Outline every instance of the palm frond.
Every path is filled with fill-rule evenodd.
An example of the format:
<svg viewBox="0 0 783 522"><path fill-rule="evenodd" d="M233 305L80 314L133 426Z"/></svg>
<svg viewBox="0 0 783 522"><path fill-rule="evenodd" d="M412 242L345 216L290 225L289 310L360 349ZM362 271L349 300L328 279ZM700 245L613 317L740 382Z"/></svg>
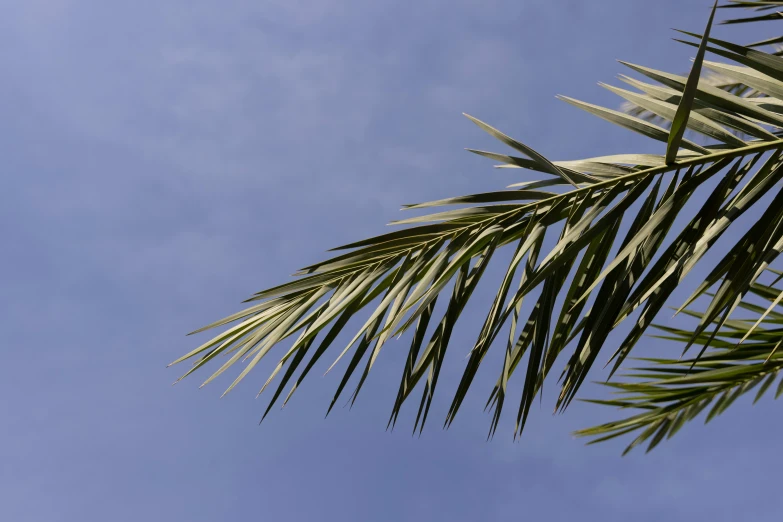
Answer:
<svg viewBox="0 0 783 522"><path fill-rule="evenodd" d="M626 375L632 382L603 383L617 390L617 398L606 400L588 400L593 403L641 411L624 419L604 424L577 432L579 436L593 437L591 444L635 432L639 433L626 448L625 453L650 439L647 450L653 449L664 437L671 438L685 423L694 419L712 405L705 418L705 424L722 413L739 397L758 387L754 400L754 404L765 394L783 369L783 308L775 309L783 298L783 289L754 282L749 291L770 301L770 305L765 309L746 300L739 304L758 316L752 319L719 321L716 317L712 322L721 326L715 334L700 333L695 340L691 331L656 325L663 334L656 337L686 344L692 343L711 347L703 357L687 359L641 358L648 364ZM685 310L688 314L701 320L705 320L705 313ZM783 394L783 379L777 385L776 398Z"/></svg>
<svg viewBox="0 0 783 522"><path fill-rule="evenodd" d="M335 402L363 362L354 399L390 337L411 331L412 340L389 423L394 424L404 403L426 374L416 425L423 428L455 325L499 248L514 248L513 256L477 338L445 421L453 422L477 372L497 337L506 330L506 356L488 403L494 411L493 432L505 403L509 379L527 356L515 432L523 430L531 403L561 353L573 342L556 407L566 408L583 382L611 331L632 313L641 312L634 327L612 357L616 368L626 357L680 281L739 217L776 186L783 175L783 115L773 109L781 101L781 57L737 45L730 49L707 37L700 39L696 63L687 77L626 63L631 70L657 84L632 83L640 92L612 90L645 106L663 120L674 122L675 132L626 113L566 97L562 99L609 122L666 144L659 154L623 154L553 162L533 148L468 115L473 123L514 151L510 154L472 150L518 172L544 174L502 190L406 206L411 209L450 207L444 210L395 222L412 226L336 248L343 253L300 270L296 280L254 294L248 309L209 326L237 324L175 361L195 360L186 376L222 355L231 356L206 382L212 380L243 358L250 361L229 388L233 388L279 344L291 340L271 375L287 370L269 406L275 403L302 363L306 364L287 395L286 402L312 368L332 346L351 319L365 313L366 320L343 349L337 352L330 371L344 358L350 359L331 404ZM698 342L709 324L719 328L783 246L783 190L706 281L723 280L691 341ZM701 80L701 56L718 48L731 67L720 73L750 83L771 103L759 103ZM688 203L710 181L717 181L697 213L663 250L663 243ZM686 127L708 140L703 146L683 137ZM521 322L525 299L533 301L526 321ZM742 139L728 129L744 131L750 138ZM445 310L439 318L438 302L445 302ZM557 240L547 251L546 238ZM620 235L618 251L612 247Z"/></svg>

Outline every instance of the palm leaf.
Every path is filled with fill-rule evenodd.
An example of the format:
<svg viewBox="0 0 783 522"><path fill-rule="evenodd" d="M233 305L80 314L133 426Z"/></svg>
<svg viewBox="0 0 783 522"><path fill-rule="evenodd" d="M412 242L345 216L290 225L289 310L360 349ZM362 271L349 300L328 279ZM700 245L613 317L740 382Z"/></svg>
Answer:
<svg viewBox="0 0 783 522"><path fill-rule="evenodd" d="M713 405L705 417L705 423L722 413L740 396L758 387L753 403L757 402L768 390L783 368L783 352L779 349L783 341L782 315L774 310L783 298L783 290L767 285L755 283L754 291L772 300L769 307L757 320L712 321L720 327L714 334L703 333L696 336L691 331L661 326L656 327L666 334L657 337L687 344L691 342L712 347L698 359L670 359L646 358L638 359L648 364L625 375L631 382L609 383L619 397L613 399L587 401L599 404L640 411L621 420L578 431L577 435L593 438L592 443L635 432L640 433L626 449L626 453L645 441L651 431L659 430L669 438L707 407ZM704 312L687 312L703 321L708 318ZM648 446L649 452L660 440L653 439ZM783 393L783 379L775 397Z"/></svg>
<svg viewBox="0 0 783 522"><path fill-rule="evenodd" d="M277 361L264 389L282 372L283 376L269 407L277 400L313 347L317 346L287 395L286 402L354 317L365 317L347 345L335 354L330 370L350 358L329 410L365 360L351 401L355 400L384 346L393 337L412 331L412 340L389 425L393 425L411 392L424 380L416 427L424 426L455 325L499 248L517 247L473 347L445 423L451 424L496 338L505 331L506 354L498 381L489 398L495 412L491 432L496 428L513 373L528 355L517 418L517 434L525 424L531 403L561 353L573 342L557 404L565 409L580 388L612 330L642 306L632 334L615 353L619 365L680 281L739 216L761 201L783 175L783 116L774 108L783 102L777 75L783 73L778 56L709 38L714 8L688 78L631 64L631 69L657 82L653 85L631 80L642 93L610 89L672 123L673 132L637 116L566 97L561 98L607 121L667 144L659 155L625 153L558 162L472 116L468 119L513 151L499 152L472 151L535 178L522 180L505 189L411 205L405 208L456 207L396 222L405 228L339 247L340 254L300 270L297 279L254 294L251 307L209 326L214 327L240 322L174 362L196 360L189 374L222 355L232 355L207 381L216 378L243 358L250 361L229 388L233 388L278 345L295 338ZM688 343L702 343L707 325L730 325L728 317L746 294L757 291L757 279L783 247L783 213L775 200L705 281L708 287L719 280L721 285ZM717 87L701 78L702 57L715 49L717 44L729 65L703 61L764 94L758 99L732 89ZM714 180L718 184L698 199L706 202L699 213L678 230L674 244L660 252L663 242L691 200ZM669 418L648 424L645 432L655 443L682 420ZM683 137L685 127L705 136L703 146ZM523 301L531 306L527 322L517 331ZM542 247L546 236L559 238L548 252ZM748 342L764 332L759 323L748 337ZM695 370L712 355L690 361ZM612 248L617 234L623 235L617 253ZM559 310L556 305L561 294L566 300ZM435 306L446 301L443 312Z"/></svg>

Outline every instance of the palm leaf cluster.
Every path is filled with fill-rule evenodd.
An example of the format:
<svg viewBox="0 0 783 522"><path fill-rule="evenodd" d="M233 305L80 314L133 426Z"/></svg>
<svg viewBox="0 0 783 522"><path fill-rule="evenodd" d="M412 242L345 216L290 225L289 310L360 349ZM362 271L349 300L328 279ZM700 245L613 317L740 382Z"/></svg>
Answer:
<svg viewBox="0 0 783 522"><path fill-rule="evenodd" d="M751 9L762 14L760 15L723 20L720 24L736 24L763 21L774 21L783 19L783 2L744 2L738 1L719 6L723 8L740 8ZM712 70L703 71L702 79L707 83L738 96L751 98L766 96L763 92L752 88L741 81L728 75ZM622 111L667 128L670 122L644 107L636 104L631 101L625 101L622 105ZM769 48L768 52L777 56L783 55L783 36L765 39L744 45L749 48ZM730 132L743 136L742 130L728 128Z"/></svg>
<svg viewBox="0 0 783 522"><path fill-rule="evenodd" d="M697 47L696 60L688 77L623 62L638 78L622 77L633 90L606 85L611 91L671 124L668 129L634 115L563 96L563 100L606 121L664 143L661 155L628 153L557 162L472 116L468 119L506 146L510 152L470 151L535 178L495 191L408 205L406 209L443 209L395 222L405 228L339 247L331 259L300 269L295 280L254 294L247 309L201 329L235 324L176 361L194 360L185 376L225 355L205 385L241 361L247 363L226 391L231 390L279 344L288 343L261 392L280 376L264 416L280 401L284 404L327 352L331 353L331 369L345 366L329 411L351 383L350 402L355 400L387 341L410 331L408 353L388 423L394 426L403 405L417 388L421 390L414 430L424 428L454 327L498 250L514 251L468 357L444 424L451 425L492 345L502 345L505 354L487 404L494 414L489 433L494 433L511 389L508 381L518 369L524 378L516 405L516 433L522 433L532 402L563 351L568 351L556 408L561 411L571 403L611 332L632 315L636 321L609 358L614 374L682 280L734 223L752 207L760 208L760 216L706 277L691 301L717 286L694 331L686 335L686 345L712 346L731 325L728 318L783 248L783 190L778 188L783 171L783 57L709 36L714 10L704 34L684 33L684 41ZM716 86L700 77L704 67L754 90L754 97ZM354 317L362 324L345 345L333 346ZM699 209L683 228L674 224L689 202ZM766 12L782 2L734 2ZM712 353L693 361L695 372L714 359ZM684 137L685 129L703 136L703 145ZM707 187L710 193L694 199L694 194ZM704 60L708 51L722 61ZM756 327L751 341L765 332ZM771 202L761 199L772 192Z"/></svg>
<svg viewBox="0 0 783 522"><path fill-rule="evenodd" d="M702 357L682 359L638 358L649 364L625 376L633 381L604 383L617 390L617 398L609 400L588 400L594 403L643 411L625 419L578 431L577 435L593 437L592 444L634 432L640 432L626 449L626 453L649 439L648 452L665 438L671 438L685 423L706 411L705 424L722 413L742 395L755 390L754 404L771 388L783 368L783 310L775 311L783 296L783 289L755 282L749 289L751 295L768 301L769 309L743 299L739 306L753 313L754 319L726 320L715 336L703 332L694 341L695 345L712 347ZM664 335L655 336L689 345L693 337L690 331L657 325ZM783 394L783 380L778 380L774 398ZM685 311L701 320L705 316L701 312Z"/></svg>
<svg viewBox="0 0 783 522"><path fill-rule="evenodd" d="M752 22L775 21L783 19L783 2L779 1L753 1L731 0L726 4L719 7L729 9L750 9L755 11L752 15L728 19L723 21L722 24L743 24ZM778 43L783 42L783 37L771 39L765 43Z"/></svg>

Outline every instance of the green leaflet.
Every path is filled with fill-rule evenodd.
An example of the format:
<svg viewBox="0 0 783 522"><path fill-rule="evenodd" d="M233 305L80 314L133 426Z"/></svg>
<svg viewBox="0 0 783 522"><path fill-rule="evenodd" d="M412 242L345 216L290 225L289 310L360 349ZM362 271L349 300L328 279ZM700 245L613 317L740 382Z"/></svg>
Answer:
<svg viewBox="0 0 783 522"><path fill-rule="evenodd" d="M718 124L724 125L751 136L764 140L778 140L777 136L758 125L746 119L707 105L699 100L695 100L692 110L692 115L698 114ZM620 74L619 79L633 86L649 95L672 104L679 104L681 97L681 93L672 89L648 84ZM752 99L748 101L753 103Z"/></svg>
<svg viewBox="0 0 783 522"><path fill-rule="evenodd" d="M718 2L715 0L705 31L704 36L700 44L690 73L685 84L680 103L673 119L667 143L665 159L667 164L674 162L676 158L677 152L681 145L683 137L698 86L702 64L710 32Z"/></svg>
<svg viewBox="0 0 783 522"><path fill-rule="evenodd" d="M404 209L410 209L425 208L435 206L439 206L478 203L491 203L509 201L532 200L538 200L549 197L554 196L556 193L533 190L514 190L512 191L500 191L450 198L418 204L405 205Z"/></svg>
<svg viewBox="0 0 783 522"><path fill-rule="evenodd" d="M748 145L744 141L738 138L724 129L724 128L696 112L692 112L685 124L693 130L731 146L742 147ZM668 120L672 121L676 116L677 106L675 105L601 83L598 84L603 87L636 104Z"/></svg>
<svg viewBox="0 0 783 522"><path fill-rule="evenodd" d="M767 124L783 127L783 118L775 113L765 110L742 98L732 95L701 80L697 86L695 97L703 102L723 110L728 111L760 121ZM621 61L619 62L634 70L675 90L682 91L687 80L684 77Z"/></svg>
<svg viewBox="0 0 783 522"><path fill-rule="evenodd" d="M505 163L507 167L523 168L542 172L551 173L548 166L539 162L527 159L484 151L473 149L465 149L468 151L481 156ZM567 174L573 180L580 182L584 182L597 181L594 177L584 173L569 168L569 162L554 162L553 165L557 166L559 170ZM547 183L554 184L564 184L568 182L560 176L553 180L547 180Z"/></svg>
<svg viewBox="0 0 783 522"><path fill-rule="evenodd" d="M759 91L779 99L783 98L783 82L772 78L761 73L748 68L735 66L713 62L704 62L708 68L722 73L732 77L750 86Z"/></svg>
<svg viewBox="0 0 783 522"><path fill-rule="evenodd" d="M708 41L726 49L731 52L726 52L712 47L708 48L713 53L718 54L736 62L758 70L763 73L773 77L779 80L783 80L783 58L775 55L753 49L749 47L738 45L720 39L709 38ZM684 34L700 39L703 39L701 35L696 34L684 31L678 31ZM693 44L689 42L683 42L692 46Z"/></svg>
<svg viewBox="0 0 783 522"><path fill-rule="evenodd" d="M577 186L571 178L562 170L557 167L544 157L531 148L513 139L481 121L469 115L464 114L480 128L509 146L525 154L540 167L543 171L560 177L567 181L574 186Z"/></svg>
<svg viewBox="0 0 783 522"><path fill-rule="evenodd" d="M558 95L557 98L567 102L575 106L593 114L605 120L646 136L659 141L667 142L669 134L667 130L643 120L615 110L609 109L577 100L564 96ZM703 154L709 154L709 150L687 140L683 139L678 144L692 151L699 152Z"/></svg>

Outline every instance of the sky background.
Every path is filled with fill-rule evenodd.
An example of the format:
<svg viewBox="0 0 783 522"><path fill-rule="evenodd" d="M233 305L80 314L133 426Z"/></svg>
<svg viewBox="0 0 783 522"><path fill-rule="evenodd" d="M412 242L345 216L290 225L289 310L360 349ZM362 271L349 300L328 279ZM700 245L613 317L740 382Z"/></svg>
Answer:
<svg viewBox="0 0 783 522"><path fill-rule="evenodd" d="M240 300L283 281L298 268L321 259L326 249L384 231L384 223L399 218L399 204L496 189L526 178L461 150L465 147L505 151L460 114L473 114L557 160L624 152L663 152L663 145L647 142L553 98L559 93L614 107L621 102L595 84L624 71L616 58L674 72L687 71L692 50L670 40L672 26L701 32L708 16L708 0L617 1L349 1L317 0L189 1L0 0L0 97L3 180L0 192L2 364L0 370L0 519L14 522L105 521L333 520L340 521L580 519L612 521L779 520L783 504L777 480L779 435L783 422L771 398L749 408L745 400L706 427L695 422L647 456L641 450L620 458L626 440L586 448L570 432L619 415L599 407L574 404L565 415L551 416L554 381L541 408L535 407L521 441L513 442L512 405L492 442L485 441L490 419L481 409L501 366L488 362L450 431L439 428L485 309L481 295L455 335L427 428L421 438L410 437L412 405L393 433L385 430L408 343L389 343L354 408L324 414L340 376L316 372L286 407L258 426L266 401L253 398L274 363L271 359L224 399L218 398L233 376L197 390L206 373L170 386L186 368L165 365L208 337L185 338L187 332L240 309ZM744 43L762 37L769 27L716 29L715 35ZM647 340L644 349L676 350Z"/></svg>

